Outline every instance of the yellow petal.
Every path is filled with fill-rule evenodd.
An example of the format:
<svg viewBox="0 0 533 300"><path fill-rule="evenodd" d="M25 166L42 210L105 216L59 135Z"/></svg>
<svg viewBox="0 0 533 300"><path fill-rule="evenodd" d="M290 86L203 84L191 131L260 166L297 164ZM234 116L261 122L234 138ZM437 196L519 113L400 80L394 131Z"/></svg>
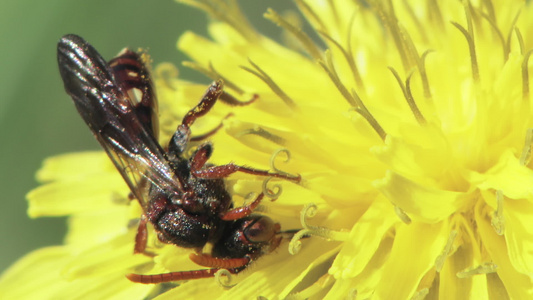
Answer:
<svg viewBox="0 0 533 300"><path fill-rule="evenodd" d="M472 247L472 241L468 241L462 244L452 255L447 258L440 272L439 295L440 299L456 299L464 297L466 295L470 295L472 291L472 278L459 278L456 274L474 265L474 250Z"/></svg>
<svg viewBox="0 0 533 300"><path fill-rule="evenodd" d="M349 278L360 274L375 253L384 237L394 224L399 222L390 204L384 198L373 202L369 208L358 221L351 231L349 237L342 247L329 272L334 275L336 279Z"/></svg>
<svg viewBox="0 0 533 300"><path fill-rule="evenodd" d="M481 189L486 189L501 190L506 197L514 199L526 198L530 199L533 198L533 185L530 184L533 182L533 171L525 166L521 165L518 158L509 150L508 150L501 155L500 159L496 165L484 173L470 172L469 176L472 183L477 185Z"/></svg>
<svg viewBox="0 0 533 300"><path fill-rule="evenodd" d="M65 265L62 271L62 276L69 280L83 278L104 277L113 274L121 274L125 275L132 267L146 263L152 259L144 255L134 255L131 242L134 238L134 234L120 236L103 244L94 245L93 248L87 249L80 253L77 253L71 262Z"/></svg>
<svg viewBox="0 0 533 300"><path fill-rule="evenodd" d="M530 201L522 199L518 200L506 201L504 205L505 227L505 238L507 245L509 258L512 264L517 271L529 276L533 276L533 220L531 217L533 214L533 207Z"/></svg>
<svg viewBox="0 0 533 300"><path fill-rule="evenodd" d="M37 179L42 182L65 179L67 180L80 177L89 177L93 174L100 174L106 171L111 171L115 169L107 156L103 151L86 152L72 153L60 155L48 158L44 161L42 166L37 173ZM79 171L83 169L83 173Z"/></svg>
<svg viewBox="0 0 533 300"><path fill-rule="evenodd" d="M105 299L142 299L152 290L153 286L135 284L127 280L121 272L102 277L97 277L67 281L61 274L61 269L73 259L67 247L49 247L32 252L20 260L3 274L0 283L0 298L5 299L86 299L90 298ZM27 285L31 281L31 288Z"/></svg>
<svg viewBox="0 0 533 300"><path fill-rule="evenodd" d="M177 287L155 297L154 300L164 300L187 299L195 300L212 299L219 299L218 295L222 294L225 289L212 278L207 279L195 280L187 282L182 283Z"/></svg>
<svg viewBox="0 0 533 300"><path fill-rule="evenodd" d="M407 225L402 225L398 227L389 258L383 266L381 270L381 278L376 288L375 296L379 299L407 299L415 293L420 281L425 273L434 267L435 261L438 256L442 251L446 243L447 237L447 222L440 222L431 225L417 222ZM415 243L413 242L413 236L421 242ZM412 257L416 254L416 259L406 259L406 257Z"/></svg>
<svg viewBox="0 0 533 300"><path fill-rule="evenodd" d="M127 231L127 225L129 221L129 211L127 206L118 206L103 211L93 212L87 212L68 219L68 226L69 230L66 237L66 243L76 248L81 248L92 247L96 244L104 243L114 238L119 235L124 235Z"/></svg>
<svg viewBox="0 0 533 300"><path fill-rule="evenodd" d="M374 297L376 285L381 282L383 274L382 270L383 266L389 257L391 248L394 241L393 236L386 236L382 241L372 257L367 264L367 267L356 277L344 280L341 279L337 280L326 297L326 299L338 299L338 295L345 295L361 297L363 299Z"/></svg>
<svg viewBox="0 0 533 300"><path fill-rule="evenodd" d="M533 298L533 282L531 276L523 274L516 270L511 261L505 239L504 237L497 235L492 226L489 218L484 215L481 209L476 209L476 218L480 236L494 264L498 265L497 272L511 299L529 299Z"/></svg>
<svg viewBox="0 0 533 300"><path fill-rule="evenodd" d="M421 185L393 172L387 172L386 178L375 181L374 185L395 205L402 209L411 219L431 223L438 222L446 218L462 206L464 201L467 201L468 195L462 193L444 190Z"/></svg>
<svg viewBox="0 0 533 300"><path fill-rule="evenodd" d="M385 145L372 148L372 152L381 160L389 166L390 170L395 171L403 176L415 179L418 181L430 184L433 186L445 186L443 182L437 182L436 178L441 179L450 168L453 168L453 157L451 157L450 146L447 141L440 128L432 125L422 126L409 126L404 124L399 130L406 132L400 137L388 136L385 141Z"/></svg>
<svg viewBox="0 0 533 300"><path fill-rule="evenodd" d="M58 182L54 182L43 185L29 192L27 196L29 203L28 213L31 217L46 216L59 216L101 210L114 207L118 201L124 201L128 193L127 187L123 180L116 171L111 173L102 173L98 177L82 178L73 178Z"/></svg>

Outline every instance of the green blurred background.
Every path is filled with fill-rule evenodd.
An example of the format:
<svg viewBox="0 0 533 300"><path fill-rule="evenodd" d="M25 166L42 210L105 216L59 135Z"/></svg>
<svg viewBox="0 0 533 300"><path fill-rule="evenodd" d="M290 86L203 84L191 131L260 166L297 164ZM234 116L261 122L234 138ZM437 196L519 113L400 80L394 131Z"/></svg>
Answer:
<svg viewBox="0 0 533 300"><path fill-rule="evenodd" d="M57 70L56 55L56 43L61 36L67 33L75 33L85 38L108 60L124 47L147 48L155 64L169 60L177 65L187 58L176 50L176 42L180 34L188 29L205 35L207 18L204 13L170 0L148 1L123 0L107 1L79 1L57 0L38 1L22 0L0 0L0 152L0 190L2 194L0 201L0 273L26 253L43 246L61 244L65 231L65 218L41 218L33 220L27 217L25 194L37 185L33 176L44 158L56 154L100 148L77 113L70 99L65 93ZM280 30L261 16L268 6L280 11L294 7L288 0L249 0L241 2L252 23L262 31L274 37L279 36ZM184 68L180 68L180 74L184 78L207 82L208 80Z"/></svg>

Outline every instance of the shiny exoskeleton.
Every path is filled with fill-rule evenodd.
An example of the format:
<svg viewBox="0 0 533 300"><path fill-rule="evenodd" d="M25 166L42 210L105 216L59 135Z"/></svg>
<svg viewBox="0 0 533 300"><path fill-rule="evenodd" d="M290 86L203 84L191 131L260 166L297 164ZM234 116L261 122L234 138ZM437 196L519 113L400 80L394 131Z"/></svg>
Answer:
<svg viewBox="0 0 533 300"><path fill-rule="evenodd" d="M183 118L167 147L163 148L158 142L157 101L144 56L126 49L115 58L108 62L88 43L77 35L66 35L58 42L58 59L59 69L67 92L72 98L77 109L128 185L133 195L140 203L144 211L139 226L135 243L134 253L146 253L147 222L152 223L160 241L195 250L191 257L193 261L209 269L176 272L152 275L127 274L130 280L142 283L155 283L209 277L222 268L234 273L240 272L253 260L277 247L281 239L280 226L268 217L252 213L264 196L261 192L251 204L234 208L231 195L227 192L224 178L237 171L256 175L282 178L298 182L300 177L249 168L232 164L215 166L207 163L213 149L210 143L201 143L190 157L184 156L191 139L191 126L197 118L207 113L219 99L229 104L248 104L254 100L240 103L223 91L223 84L221 80L212 83L196 107L192 108ZM203 253L204 246L209 243L213 245L209 253ZM217 129L203 137L214 133Z"/></svg>

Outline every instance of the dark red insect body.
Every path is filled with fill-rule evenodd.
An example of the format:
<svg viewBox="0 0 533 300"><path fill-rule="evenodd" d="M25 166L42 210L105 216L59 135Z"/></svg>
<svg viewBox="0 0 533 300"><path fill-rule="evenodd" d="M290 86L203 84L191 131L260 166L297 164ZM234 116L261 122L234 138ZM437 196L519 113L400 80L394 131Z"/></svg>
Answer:
<svg viewBox="0 0 533 300"><path fill-rule="evenodd" d="M138 229L134 253L146 253L147 222L152 223L160 241L182 247L195 249L197 254L190 255L193 261L210 269L177 272L153 275L128 274L128 279L142 283L155 283L210 277L222 268L232 273L239 273L252 261L276 248L281 240L280 226L268 217L253 212L263 198L262 192L250 205L234 208L231 195L226 190L224 178L237 171L256 175L282 178L297 182L301 177L274 173L231 164L215 166L206 164L213 150L211 143L202 143L190 157L183 156L191 139L190 127L196 119L207 113L219 98L225 102L236 105L240 103L223 92L222 81L212 82L198 105L186 114L172 137L168 147L162 148L158 142L157 101L147 67L137 53L126 50L107 63L93 47L79 36L66 34L58 43L58 60L60 72L67 92L72 98L80 114L113 162L144 210ZM213 244L210 254L201 252L207 243Z"/></svg>

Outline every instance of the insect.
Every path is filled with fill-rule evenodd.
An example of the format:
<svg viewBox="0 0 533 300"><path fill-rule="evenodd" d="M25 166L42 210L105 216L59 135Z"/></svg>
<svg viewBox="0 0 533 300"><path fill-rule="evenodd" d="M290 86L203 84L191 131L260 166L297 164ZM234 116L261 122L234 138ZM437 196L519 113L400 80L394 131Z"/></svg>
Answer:
<svg viewBox="0 0 533 300"><path fill-rule="evenodd" d="M213 146L207 142L200 144L190 157L186 157L186 150L191 138L191 126L196 119L208 113L218 99L224 96L222 80L212 82L198 104L187 113L173 135L167 147L162 147L158 141L157 100L147 67L139 54L126 49L107 63L91 45L78 35L63 35L58 44L58 61L60 73L67 93L71 96L79 113L109 156L143 209L134 247L134 253L146 253L147 222L152 224L160 241L195 250L190 256L194 262L209 269L205 269L150 275L128 274L127 278L138 283L157 283L211 277L220 269L226 269L231 273L237 273L245 269L249 263L278 246L282 238L279 224L268 217L253 212L264 197L262 192L251 203L235 208L231 196L226 189L224 178L235 172L242 172L260 176L276 177L299 182L300 176L280 174L233 164L212 165L207 162L213 152ZM213 248L207 253L202 252L206 244L211 244Z"/></svg>

